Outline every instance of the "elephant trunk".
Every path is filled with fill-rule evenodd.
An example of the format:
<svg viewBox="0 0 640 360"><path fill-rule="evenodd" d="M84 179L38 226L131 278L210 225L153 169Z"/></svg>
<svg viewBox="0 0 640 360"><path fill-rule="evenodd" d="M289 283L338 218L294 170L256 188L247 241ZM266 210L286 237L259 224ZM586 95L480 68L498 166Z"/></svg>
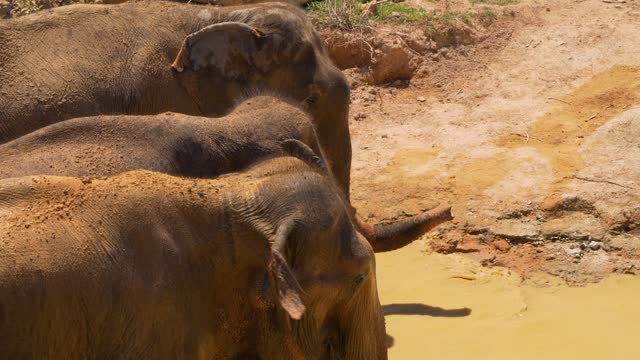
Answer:
<svg viewBox="0 0 640 360"><path fill-rule="evenodd" d="M445 222L453 219L450 206L441 206L412 217L408 219L385 224L378 224L372 225L365 222L356 215L356 224L359 231L370 243L375 252L383 252L395 250L403 247L409 244L437 226Z"/></svg>

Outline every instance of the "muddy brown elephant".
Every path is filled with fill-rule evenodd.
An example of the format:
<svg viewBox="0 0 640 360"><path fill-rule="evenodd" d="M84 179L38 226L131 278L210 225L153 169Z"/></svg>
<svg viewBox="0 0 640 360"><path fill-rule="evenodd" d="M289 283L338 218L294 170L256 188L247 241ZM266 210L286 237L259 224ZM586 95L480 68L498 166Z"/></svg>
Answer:
<svg viewBox="0 0 640 360"><path fill-rule="evenodd" d="M118 359L317 359L386 360L384 319L377 293L374 253L366 240L355 231L342 190L314 167L295 157L276 157L260 163L243 172L215 179L181 178L150 171L135 171L104 178L81 178L46 176L0 179L0 352L5 359L80 359L95 358Z"/></svg>
<svg viewBox="0 0 640 360"><path fill-rule="evenodd" d="M213 117L221 116L229 112L240 98L268 91L295 99L313 118L323 150L339 183L348 195L351 158L351 146L348 122L349 87L345 78L328 57L317 34L301 9L284 3L265 3L242 6L219 7L153 1L125 3L118 5L72 5L0 22L0 144L50 124L72 118L105 114L156 114L168 111L185 114Z"/></svg>
<svg viewBox="0 0 640 360"><path fill-rule="evenodd" d="M320 148L311 119L296 106L282 99L268 96L258 96L245 101L225 117L214 119L169 113L158 115L130 116L103 116L72 119L51 125L0 146L0 179L30 175L87 176L108 176L127 171L141 169L188 177L213 177L239 171L264 158L288 154L321 164L328 178L334 179ZM448 207L441 207L417 216L387 224L370 225L355 216L356 226L370 242L376 252L395 250L415 240L441 223L452 218ZM285 142L292 146L282 147Z"/></svg>

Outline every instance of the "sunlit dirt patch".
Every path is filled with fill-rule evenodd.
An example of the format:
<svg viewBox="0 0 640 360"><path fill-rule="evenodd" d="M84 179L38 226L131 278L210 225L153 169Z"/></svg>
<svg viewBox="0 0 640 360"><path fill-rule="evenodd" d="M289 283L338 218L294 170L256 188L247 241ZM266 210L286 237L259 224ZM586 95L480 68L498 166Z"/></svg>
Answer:
<svg viewBox="0 0 640 360"><path fill-rule="evenodd" d="M440 243L434 244L438 251L470 253L484 264L506 266L523 274L535 271L549 271L575 283L600 279L607 273L634 266L638 259L630 252L631 262L611 254L617 247L606 245L611 239L610 231L616 227L598 206L606 206L581 193L574 193L576 180L582 182L579 172L589 166L589 159L582 159L581 149L593 133L605 124L640 103L640 67L616 66L594 77L568 95L551 101L556 102L549 112L522 128L520 132L503 135L491 143L469 149L449 147L445 144L423 148L404 149L397 152L380 172L371 177L358 180L353 192L353 198L362 214L371 217L396 218L444 203L451 204L455 221L440 228ZM544 243L564 242L563 248L549 248ZM592 247L605 250L590 250L587 245L592 241L597 242ZM605 169L609 166L606 161L601 166Z"/></svg>
<svg viewBox="0 0 640 360"><path fill-rule="evenodd" d="M571 94L559 99L552 99L558 102L556 109L548 113L531 124L526 132L522 134L510 134L495 141L497 145L511 149L523 147L532 147L552 165L555 179L549 194L553 203L562 194L566 185L584 165L578 150L584 139L590 135L598 128L636 103L640 100L640 68L628 66L614 66L610 70L597 75Z"/></svg>

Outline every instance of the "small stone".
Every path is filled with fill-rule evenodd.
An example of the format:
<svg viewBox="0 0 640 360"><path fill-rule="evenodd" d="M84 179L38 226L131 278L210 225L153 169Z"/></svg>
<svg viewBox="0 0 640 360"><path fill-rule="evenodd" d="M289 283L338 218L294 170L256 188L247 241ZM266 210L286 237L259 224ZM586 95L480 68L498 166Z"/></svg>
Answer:
<svg viewBox="0 0 640 360"><path fill-rule="evenodd" d="M419 102L425 102L426 100L426 98L422 96L419 96L415 99Z"/></svg>
<svg viewBox="0 0 640 360"><path fill-rule="evenodd" d="M354 116L354 120L359 121L367 118L367 115L363 113L359 113Z"/></svg>
<svg viewBox="0 0 640 360"><path fill-rule="evenodd" d="M395 11L391 13L391 16L397 18L401 16L402 15L398 12L395 12Z"/></svg>
<svg viewBox="0 0 640 360"><path fill-rule="evenodd" d="M492 246L498 250L502 252L506 252L507 251L512 247L510 243L504 240L497 240L493 242L492 241Z"/></svg>
<svg viewBox="0 0 640 360"><path fill-rule="evenodd" d="M448 254L454 252L456 246L455 242L448 242L444 240L440 239L434 239L429 242L429 247L434 251L440 253Z"/></svg>
<svg viewBox="0 0 640 360"><path fill-rule="evenodd" d="M600 242L594 241L590 241L588 245L591 250L595 251L599 250L602 246L602 243Z"/></svg>
<svg viewBox="0 0 640 360"><path fill-rule="evenodd" d="M554 260L556 258L555 255L551 254L552 255L548 255L546 258L546 260Z"/></svg>
<svg viewBox="0 0 640 360"><path fill-rule="evenodd" d="M377 94L377 90L374 88L370 88L368 92L371 94L375 95Z"/></svg>
<svg viewBox="0 0 640 360"><path fill-rule="evenodd" d="M480 250L481 246L481 242L479 237L474 235L465 235L462 239L462 241L457 245L456 249L463 252L476 252Z"/></svg>
<svg viewBox="0 0 640 360"><path fill-rule="evenodd" d="M486 266L497 265L499 265L495 263L496 261L496 255L490 255L480 260L481 265Z"/></svg>
<svg viewBox="0 0 640 360"><path fill-rule="evenodd" d="M578 249L566 249L565 252L568 256L571 256L577 258L581 258L583 255L582 250Z"/></svg>

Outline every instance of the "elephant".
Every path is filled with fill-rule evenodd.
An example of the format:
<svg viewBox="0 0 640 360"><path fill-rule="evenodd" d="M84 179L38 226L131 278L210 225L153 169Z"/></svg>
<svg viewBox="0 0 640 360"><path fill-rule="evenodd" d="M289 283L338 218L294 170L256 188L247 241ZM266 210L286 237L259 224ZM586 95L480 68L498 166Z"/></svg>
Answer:
<svg viewBox="0 0 640 360"><path fill-rule="evenodd" d="M212 179L184 178L140 169L107 177L86 177L32 176L0 180L0 351L6 359L214 359L245 360L249 359L318 360L323 359L386 360L384 317L377 292L375 258L371 246L355 229L343 191L316 166L299 157L277 156L263 160L240 172Z"/></svg>
<svg viewBox="0 0 640 360"><path fill-rule="evenodd" d="M0 22L0 143L4 143L48 125L72 118L100 115L151 115L169 111L196 116L217 117L227 114L240 99L269 92L292 98L311 115L323 150L338 182L349 197L351 146L348 119L350 94L349 85L344 76L332 63L323 47L320 39L301 8L287 3L265 3L225 7L205 6L158 1L141 1L113 5L77 4L46 10L35 14Z"/></svg>
<svg viewBox="0 0 640 360"><path fill-rule="evenodd" d="M289 139L296 139L310 146L316 154L321 152L315 130L309 116L296 106L285 99L269 96L258 96L242 102L229 114L216 119L168 112L156 115L112 115L92 116L68 120L53 124L11 141L0 145L0 178L20 177L29 175L86 176L109 176L126 171L141 169L160 172L178 176L206 178L239 171L261 158L284 154L280 143Z"/></svg>
<svg viewBox="0 0 640 360"><path fill-rule="evenodd" d="M20 177L29 175L84 176L108 176L127 171L142 169L186 177L214 177L242 170L263 158L286 155L300 156L305 159L318 158L314 162L323 164L324 172L329 179L336 181L321 149L310 117L293 102L274 96L257 96L241 103L227 116L216 119L171 113L156 115L119 115L78 118L53 124L0 146L0 178ZM370 225L354 214L356 228L369 240L375 252L390 251L405 246L442 223L451 219L450 207L443 206L410 218L387 224Z"/></svg>

